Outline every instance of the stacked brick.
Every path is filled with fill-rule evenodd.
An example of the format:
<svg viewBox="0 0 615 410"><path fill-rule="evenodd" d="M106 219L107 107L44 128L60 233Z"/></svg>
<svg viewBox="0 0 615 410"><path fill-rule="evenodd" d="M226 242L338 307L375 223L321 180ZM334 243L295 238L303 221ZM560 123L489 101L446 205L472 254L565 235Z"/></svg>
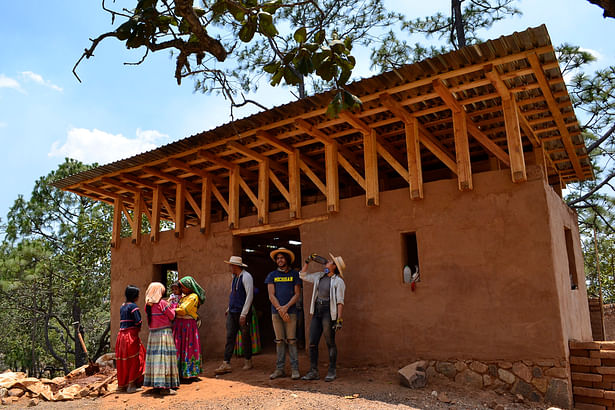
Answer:
<svg viewBox="0 0 615 410"><path fill-rule="evenodd" d="M570 341L570 364L573 395L575 408L589 410L598 410L615 409L615 342L604 342L600 341L584 342Z"/></svg>

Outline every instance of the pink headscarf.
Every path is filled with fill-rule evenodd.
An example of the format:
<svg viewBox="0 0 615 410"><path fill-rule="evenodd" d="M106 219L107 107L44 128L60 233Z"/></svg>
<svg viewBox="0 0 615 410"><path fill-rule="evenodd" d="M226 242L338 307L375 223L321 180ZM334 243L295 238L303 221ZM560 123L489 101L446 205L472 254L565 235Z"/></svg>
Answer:
<svg viewBox="0 0 615 410"><path fill-rule="evenodd" d="M166 290L163 284L159 282L151 282L146 291L145 299L146 305L150 305L150 306L159 302L164 294Z"/></svg>

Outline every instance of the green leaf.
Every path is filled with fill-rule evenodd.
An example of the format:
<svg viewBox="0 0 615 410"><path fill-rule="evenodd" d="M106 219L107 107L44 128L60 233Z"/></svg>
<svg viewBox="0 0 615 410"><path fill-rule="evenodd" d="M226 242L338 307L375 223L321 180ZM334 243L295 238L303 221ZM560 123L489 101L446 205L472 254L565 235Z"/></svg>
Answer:
<svg viewBox="0 0 615 410"><path fill-rule="evenodd" d="M325 30L320 30L314 34L314 41L319 44L322 44L325 39Z"/></svg>
<svg viewBox="0 0 615 410"><path fill-rule="evenodd" d="M324 80L327 81L331 81L333 78L335 74L335 68L331 60L329 59L325 59L320 66L316 69L316 74Z"/></svg>
<svg viewBox="0 0 615 410"><path fill-rule="evenodd" d="M137 24L134 20L128 20L117 28L116 30L117 36L118 39L123 41L128 39L132 31L133 31Z"/></svg>
<svg viewBox="0 0 615 410"><path fill-rule="evenodd" d="M304 27L302 27L297 30L296 30L294 34L294 38L297 43L303 43L306 41L307 37L307 29Z"/></svg>
<svg viewBox="0 0 615 410"><path fill-rule="evenodd" d="M350 51L352 48L352 38L349 36L344 39L344 44L347 50Z"/></svg>
<svg viewBox="0 0 615 410"><path fill-rule="evenodd" d="M270 63L265 65L263 68L264 71L268 73L272 74L276 72L280 66L280 62L276 61Z"/></svg>
<svg viewBox="0 0 615 410"><path fill-rule="evenodd" d="M338 85L341 86L346 84L351 75L352 71L346 68L347 67L342 67L341 73L339 77L338 78Z"/></svg>
<svg viewBox="0 0 615 410"><path fill-rule="evenodd" d="M345 45L344 44L341 40L332 40L329 44L331 48L333 51L334 52L338 54L343 54L346 49Z"/></svg>
<svg viewBox="0 0 615 410"><path fill-rule="evenodd" d="M195 13L198 17L203 17L206 13L207 12L203 9L199 7L193 7L193 9Z"/></svg>
<svg viewBox="0 0 615 410"><path fill-rule="evenodd" d="M297 75L291 67L285 67L284 70L284 78L287 84L292 85L296 85L300 84L302 79Z"/></svg>
<svg viewBox="0 0 615 410"><path fill-rule="evenodd" d="M330 118L337 118L339 114L339 113L342 109L342 96L340 92L338 92L329 104L327 108L326 115Z"/></svg>
<svg viewBox="0 0 615 410"><path fill-rule="evenodd" d="M315 52L319 49L319 44L315 43L308 42L303 44L303 47L307 48L310 52L314 53Z"/></svg>
<svg viewBox="0 0 615 410"><path fill-rule="evenodd" d="M258 31L263 34L269 37L273 37L277 35L278 31L273 23L273 19L271 14L263 11L258 13Z"/></svg>
<svg viewBox="0 0 615 410"><path fill-rule="evenodd" d="M278 10L281 5L282 4L280 0L275 0L277 1L269 2L262 4L262 10L271 14L273 14Z"/></svg>
<svg viewBox="0 0 615 410"><path fill-rule="evenodd" d="M245 17L245 13L242 8L239 7L232 3L226 3L226 6L229 12L232 14L236 21L240 22L244 22L243 21Z"/></svg>
<svg viewBox="0 0 615 410"><path fill-rule="evenodd" d="M357 108L360 108L362 104L362 101L356 96L349 92L345 90L343 92L343 108L345 109L349 109L353 110Z"/></svg>
<svg viewBox="0 0 615 410"><path fill-rule="evenodd" d="M273 86L277 86L279 83L284 74L284 71L281 67L272 77L270 84Z"/></svg>
<svg viewBox="0 0 615 410"><path fill-rule="evenodd" d="M227 3L223 0L219 0L211 6L211 9L215 17L222 15L227 11Z"/></svg>

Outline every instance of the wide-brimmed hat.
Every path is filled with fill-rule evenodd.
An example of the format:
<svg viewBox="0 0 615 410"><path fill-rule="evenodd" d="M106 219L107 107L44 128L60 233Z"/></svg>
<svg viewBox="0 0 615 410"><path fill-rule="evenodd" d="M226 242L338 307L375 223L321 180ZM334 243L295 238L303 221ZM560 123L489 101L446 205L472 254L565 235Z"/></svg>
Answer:
<svg viewBox="0 0 615 410"><path fill-rule="evenodd" d="M329 253L330 257L337 267L337 269L339 273L342 278L344 277L343 271L345 270L346 266L344 261L342 257L340 256L335 256L331 253Z"/></svg>
<svg viewBox="0 0 615 410"><path fill-rule="evenodd" d="M243 267L247 267L249 265L244 264L242 261L242 257L238 256L231 256L229 260L224 262L228 264L235 265Z"/></svg>
<svg viewBox="0 0 615 410"><path fill-rule="evenodd" d="M271 260L275 261L276 256L278 253L282 253L286 254L290 257L290 261L291 265L294 261L295 257L294 253L290 250L286 248L282 247L279 248L275 250L273 250L270 254Z"/></svg>

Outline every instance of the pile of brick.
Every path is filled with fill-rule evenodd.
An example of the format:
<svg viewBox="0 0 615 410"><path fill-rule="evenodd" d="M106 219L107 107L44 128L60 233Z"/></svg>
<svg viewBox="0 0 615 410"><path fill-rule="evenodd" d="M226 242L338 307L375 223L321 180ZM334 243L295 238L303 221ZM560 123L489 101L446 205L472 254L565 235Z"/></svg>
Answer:
<svg viewBox="0 0 615 410"><path fill-rule="evenodd" d="M596 410L615 409L615 341L600 341L584 342L570 341L570 364L575 408L590 410Z"/></svg>

